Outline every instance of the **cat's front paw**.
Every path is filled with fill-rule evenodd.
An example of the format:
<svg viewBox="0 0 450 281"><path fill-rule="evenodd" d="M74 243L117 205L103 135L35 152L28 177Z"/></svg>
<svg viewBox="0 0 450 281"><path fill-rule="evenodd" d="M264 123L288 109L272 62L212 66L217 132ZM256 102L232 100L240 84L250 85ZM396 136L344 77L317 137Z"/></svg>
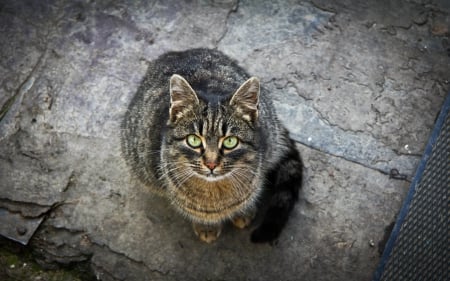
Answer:
<svg viewBox="0 0 450 281"><path fill-rule="evenodd" d="M250 225L255 216L256 213L255 212L251 212L251 213L244 215L237 216L232 219L232 222L235 227L242 229Z"/></svg>
<svg viewBox="0 0 450 281"><path fill-rule="evenodd" d="M203 241L207 243L210 243L216 240L220 235L222 229L222 225L205 225L201 224L193 223L193 226L195 234Z"/></svg>

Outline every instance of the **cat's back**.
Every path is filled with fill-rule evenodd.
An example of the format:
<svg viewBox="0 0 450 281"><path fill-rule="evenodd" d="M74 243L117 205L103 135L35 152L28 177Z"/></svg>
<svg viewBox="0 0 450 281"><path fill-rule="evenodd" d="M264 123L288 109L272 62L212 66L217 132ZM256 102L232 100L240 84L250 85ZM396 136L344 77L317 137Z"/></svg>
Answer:
<svg viewBox="0 0 450 281"><path fill-rule="evenodd" d="M243 82L250 78L246 71L233 60L221 52L216 50L199 48L185 51L166 53L150 63L148 70L138 90L129 107L129 112L134 113L137 117L146 118L152 124L160 123L159 126L163 127L167 121L170 102L169 85L170 77L174 74L178 74L185 78L192 87L200 99L204 100L209 104L217 104L229 100L233 94ZM278 129L279 125L274 108L266 90L261 88L260 104L261 118L260 122L262 126L272 131Z"/></svg>
<svg viewBox="0 0 450 281"><path fill-rule="evenodd" d="M249 78L249 75L235 62L219 51L208 49L193 49L185 51L166 53L150 64L144 83L150 88L163 88L164 92L157 91L167 99L169 97L168 93L169 79L174 74L178 74L185 78L200 97L213 103L215 99L229 98L230 94L239 87L241 83Z"/></svg>

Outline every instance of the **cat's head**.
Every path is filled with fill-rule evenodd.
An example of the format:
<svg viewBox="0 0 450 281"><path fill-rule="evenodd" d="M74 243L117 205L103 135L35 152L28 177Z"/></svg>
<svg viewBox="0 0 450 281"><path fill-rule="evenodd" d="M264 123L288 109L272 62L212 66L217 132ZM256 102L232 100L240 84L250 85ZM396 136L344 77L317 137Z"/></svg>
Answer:
<svg viewBox="0 0 450 281"><path fill-rule="evenodd" d="M218 181L227 178L233 179L237 184L250 182L259 166L259 146L258 123L260 88L259 80L253 76L236 89L231 90L229 95L219 100L209 101L199 97L189 83L182 77L175 74L170 78L170 105L168 125L169 129L165 135L163 158L164 172L176 186L184 184L183 182L193 178L201 178L208 181Z"/></svg>

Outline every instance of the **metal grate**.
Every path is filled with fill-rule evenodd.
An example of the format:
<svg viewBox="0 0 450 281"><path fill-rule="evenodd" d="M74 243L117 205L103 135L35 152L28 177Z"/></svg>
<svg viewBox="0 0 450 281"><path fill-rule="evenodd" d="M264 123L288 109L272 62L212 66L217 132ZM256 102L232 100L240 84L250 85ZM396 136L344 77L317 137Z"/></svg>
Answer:
<svg viewBox="0 0 450 281"><path fill-rule="evenodd" d="M416 176L417 180L412 182L410 194L410 202L406 201L402 211L408 212L402 219L400 214L397 222L399 230L392 233L374 280L380 280L384 281L391 280L422 280L426 281L433 280L446 281L450 280L449 254L450 250L449 229L450 165L450 115L448 111L450 100L450 94L445 103L429 143L431 154L425 153L422 162L426 163L423 171L419 167ZM389 241L391 245L391 249L389 249ZM441 125L438 125L440 119ZM432 140L434 134L435 140Z"/></svg>

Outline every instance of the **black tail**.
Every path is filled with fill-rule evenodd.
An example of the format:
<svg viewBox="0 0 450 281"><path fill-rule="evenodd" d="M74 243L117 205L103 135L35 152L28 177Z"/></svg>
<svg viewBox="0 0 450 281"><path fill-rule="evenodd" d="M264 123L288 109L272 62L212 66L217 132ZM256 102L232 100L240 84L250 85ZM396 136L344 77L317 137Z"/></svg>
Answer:
<svg viewBox="0 0 450 281"><path fill-rule="evenodd" d="M268 188L272 190L267 211L261 224L251 235L251 242L258 243L271 242L277 238L286 224L290 214L298 198L299 190L301 186L302 176L302 168L303 166L298 152L295 147L295 145L291 140L291 149L275 168L268 176Z"/></svg>

